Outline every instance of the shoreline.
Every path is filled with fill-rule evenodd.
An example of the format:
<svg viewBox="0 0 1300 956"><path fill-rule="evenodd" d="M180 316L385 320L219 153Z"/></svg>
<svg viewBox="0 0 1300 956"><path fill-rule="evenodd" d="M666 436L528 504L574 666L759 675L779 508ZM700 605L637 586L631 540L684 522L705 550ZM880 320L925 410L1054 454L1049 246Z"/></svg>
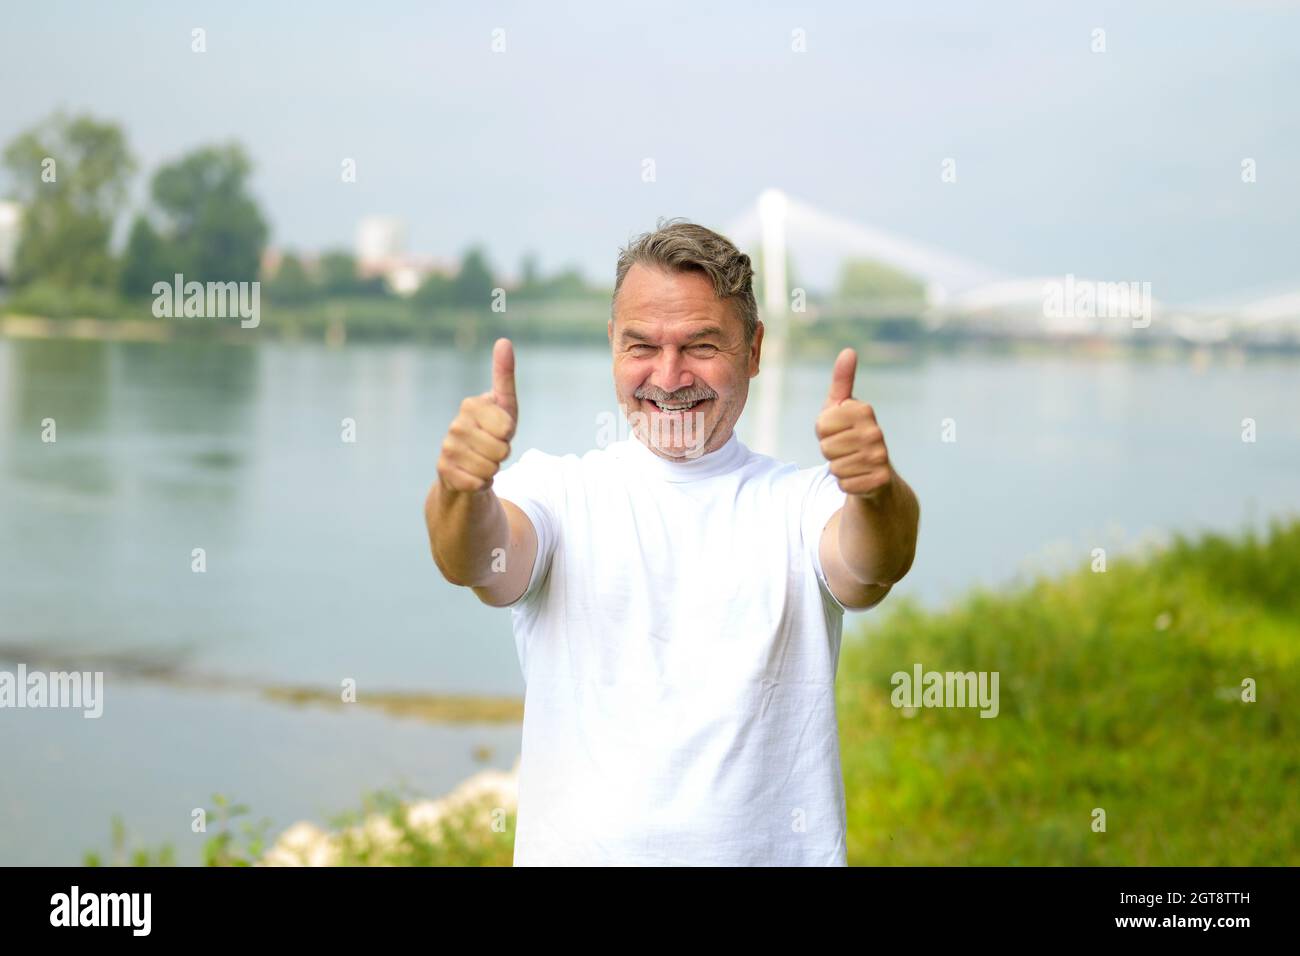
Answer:
<svg viewBox="0 0 1300 956"><path fill-rule="evenodd" d="M115 680L160 684L175 688L227 693L251 693L280 704L296 708L314 706L337 710L352 706L372 708L396 719L413 719L432 725L485 723L494 724L522 723L523 699L515 696L443 693L420 691L377 690L357 692L356 701L343 701L340 690L316 686L270 683L263 683L250 679L190 671L173 662L124 654L79 654L46 650L26 645L0 644L0 663L25 664L29 671L101 671Z"/></svg>
<svg viewBox="0 0 1300 956"><path fill-rule="evenodd" d="M1300 347L1292 345L1222 342L1197 344L1173 338L1141 343L1098 336L1004 336L985 334L960 334L956 336L904 342L868 341L857 346L862 361L879 362L906 360L932 354L967 354L1098 359L1122 358L1182 362L1202 366L1218 359L1235 366L1247 361L1294 360L1300 356ZM426 338L422 335L349 336L346 322L332 321L318 334L305 334L297 323L282 325L266 323L266 336L251 336L237 322L222 324L222 320L180 322L174 319L148 319L56 318L0 313L0 338L19 340L161 343L191 341L249 345L264 342L321 344L331 348L342 347L350 341L372 344L410 343L462 347L460 343ZM533 337L522 328L514 336L521 343L562 347L605 347L603 336L575 342L562 338ZM792 344L792 357L823 355L828 347L815 332ZM364 323L355 330L364 332Z"/></svg>

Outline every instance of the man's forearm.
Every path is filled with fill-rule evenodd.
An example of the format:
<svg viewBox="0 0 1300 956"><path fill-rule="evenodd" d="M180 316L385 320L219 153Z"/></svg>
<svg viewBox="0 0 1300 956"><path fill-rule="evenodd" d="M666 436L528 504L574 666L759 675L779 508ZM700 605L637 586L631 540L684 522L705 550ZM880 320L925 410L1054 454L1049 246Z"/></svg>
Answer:
<svg viewBox="0 0 1300 956"><path fill-rule="evenodd" d="M432 555L439 569L450 583L473 587L485 585L493 579L493 554L495 549L509 547L509 522L500 500L490 487L474 492L463 492L449 489L439 479L434 484L426 500L425 514Z"/></svg>
<svg viewBox="0 0 1300 956"><path fill-rule="evenodd" d="M919 527L919 503L913 491L896 472L891 482L870 498L849 493L841 514L838 530L840 554L850 573L864 584L892 585L905 576L914 561Z"/></svg>

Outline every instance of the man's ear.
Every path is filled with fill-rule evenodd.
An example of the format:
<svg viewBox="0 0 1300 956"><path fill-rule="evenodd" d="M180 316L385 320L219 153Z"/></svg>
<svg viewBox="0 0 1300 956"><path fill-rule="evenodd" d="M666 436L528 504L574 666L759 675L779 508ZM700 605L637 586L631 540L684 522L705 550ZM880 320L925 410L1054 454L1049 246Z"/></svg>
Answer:
<svg viewBox="0 0 1300 956"><path fill-rule="evenodd" d="M612 348L613 340L613 331L614 323L612 318L610 318L607 323L607 334L609 342Z"/></svg>
<svg viewBox="0 0 1300 956"><path fill-rule="evenodd" d="M753 342L751 343L749 361L750 368L749 373L749 377L755 377L759 372L761 347L764 329L764 325L760 319L756 325Z"/></svg>

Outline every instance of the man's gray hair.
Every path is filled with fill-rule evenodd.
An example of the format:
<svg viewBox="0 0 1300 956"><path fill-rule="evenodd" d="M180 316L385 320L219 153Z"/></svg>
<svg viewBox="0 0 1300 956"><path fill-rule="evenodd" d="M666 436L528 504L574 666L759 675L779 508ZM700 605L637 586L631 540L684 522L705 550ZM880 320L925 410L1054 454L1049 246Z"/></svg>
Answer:
<svg viewBox="0 0 1300 956"><path fill-rule="evenodd" d="M657 221L655 230L641 234L620 250L614 292L615 299L631 266L636 263L655 266L668 271L701 271L711 280L717 299L734 301L736 314L742 321L747 342L753 341L758 321L758 310L753 288L753 272L750 257L742 252L725 236L682 218Z"/></svg>

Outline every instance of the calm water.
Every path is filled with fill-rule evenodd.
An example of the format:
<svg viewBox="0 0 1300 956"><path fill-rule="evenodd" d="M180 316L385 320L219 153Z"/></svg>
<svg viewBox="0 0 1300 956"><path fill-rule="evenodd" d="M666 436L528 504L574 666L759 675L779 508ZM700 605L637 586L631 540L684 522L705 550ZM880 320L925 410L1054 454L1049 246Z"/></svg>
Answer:
<svg viewBox="0 0 1300 956"><path fill-rule="evenodd" d="M330 349L313 345L165 345L0 340L0 648L37 645L65 655L113 653L240 681L334 686L351 677L360 689L522 694L507 611L490 609L440 579L429 556L421 514L443 432L461 398L489 387L489 356L400 345ZM1125 547L1144 534L1212 528L1230 531L1300 507L1300 362L1279 360L1210 364L966 356L859 369L855 395L874 404L896 466L921 497L923 535L914 569L895 591L937 606L969 587L1085 560L1092 546ZM280 826L354 807L365 790L404 782L426 793L442 792L482 765L509 768L518 752L519 727L429 726L352 708L342 712L288 708L239 692L204 692L110 679L102 719L83 721L79 712L0 710L0 863L76 863L83 850L106 847L111 813L119 812L142 842L173 841L183 861L198 859L188 814L217 791L233 795ZM519 346L520 425L514 448L580 452L596 444L601 419L615 411L607 352ZM781 455L803 465L819 463L812 424L829 385L830 359L789 369ZM1241 442L1241 419L1257 421L1258 441ZM192 549L206 549L207 573L191 572ZM41 442L42 419L55 419L57 442ZM941 441L942 421L955 419L957 441ZM356 442L342 441L342 419L354 419ZM485 765L471 754L478 744L492 749Z"/></svg>

